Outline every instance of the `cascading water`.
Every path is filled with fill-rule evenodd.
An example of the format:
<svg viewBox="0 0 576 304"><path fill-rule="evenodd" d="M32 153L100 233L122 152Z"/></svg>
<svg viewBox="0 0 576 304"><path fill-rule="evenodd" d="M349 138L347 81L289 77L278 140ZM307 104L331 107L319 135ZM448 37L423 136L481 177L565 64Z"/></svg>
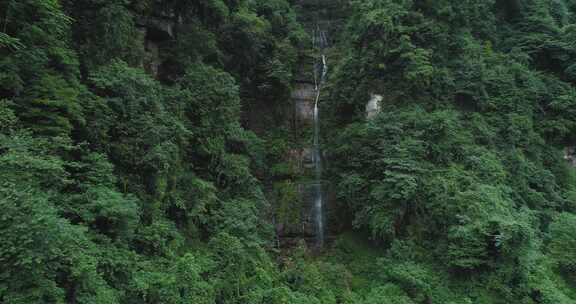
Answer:
<svg viewBox="0 0 576 304"><path fill-rule="evenodd" d="M322 185L322 157L321 148L319 142L320 133L319 120L319 110L318 106L321 90L326 78L328 67L325 53L328 43L325 31L321 30L319 25L317 25L313 35L313 46L321 51L320 62L316 62L314 68L314 75L316 95L313 113L313 125L314 129L313 146L314 180L313 186L314 212L314 219L316 231L316 246L323 247L325 235L324 220L324 197Z"/></svg>

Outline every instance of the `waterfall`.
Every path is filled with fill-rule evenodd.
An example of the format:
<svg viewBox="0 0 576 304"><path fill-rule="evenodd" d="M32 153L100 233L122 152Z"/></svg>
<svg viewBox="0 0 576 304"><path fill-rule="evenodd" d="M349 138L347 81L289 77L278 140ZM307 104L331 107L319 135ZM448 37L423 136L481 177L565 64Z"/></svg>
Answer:
<svg viewBox="0 0 576 304"><path fill-rule="evenodd" d="M312 36L314 48L319 48L321 53L320 62L316 62L314 68L314 76L316 95L313 113L313 126L314 130L313 139L313 152L314 174L313 192L314 214L314 221L316 233L316 243L317 247L323 247L325 235L324 210L324 196L322 184L322 154L319 142L320 134L320 129L319 110L318 105L320 97L321 89L325 81L328 69L325 51L328 45L326 32L321 30L318 23Z"/></svg>

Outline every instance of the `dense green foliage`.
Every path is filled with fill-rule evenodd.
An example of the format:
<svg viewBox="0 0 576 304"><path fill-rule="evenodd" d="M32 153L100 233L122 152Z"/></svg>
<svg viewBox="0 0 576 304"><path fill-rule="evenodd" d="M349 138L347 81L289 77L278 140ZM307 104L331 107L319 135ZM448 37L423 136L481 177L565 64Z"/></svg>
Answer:
<svg viewBox="0 0 576 304"><path fill-rule="evenodd" d="M276 267L267 251L272 231L264 215L267 203L252 170L263 166L262 142L251 132L240 127L240 112L243 100L267 95L272 103L288 94L298 46L306 35L297 23L291 7L284 1L103 1L9 0L0 2L2 17L0 91L0 160L0 233L2 237L0 248L0 303L269 303L292 294L283 284ZM172 37L158 37L156 21L173 17ZM163 63L156 79L144 71L155 60ZM151 53L150 40L155 43L160 55Z"/></svg>
<svg viewBox="0 0 576 304"><path fill-rule="evenodd" d="M576 170L564 160L564 147L576 145L576 4L569 0L489 0L485 1L371 0L331 1L243 0L0 0L0 303L328 303L460 304L517 303L568 304L576 302ZM319 255L311 255L304 243L283 252L275 251L272 218L288 225L298 225L304 203L297 185L303 177L289 153L310 143L310 130L285 130L294 75L310 68L310 38L296 18L297 6L305 23L324 18L336 43L329 52L330 75L321 99L323 143L328 165L327 172L336 200L329 202L349 231L341 234ZM383 95L382 112L370 120L365 118L365 106L371 94Z"/></svg>
<svg viewBox="0 0 576 304"><path fill-rule="evenodd" d="M574 143L576 102L571 71L575 59L571 37L575 20L570 1L415 1L376 0L351 2L352 15L338 51L342 57L335 72L325 111L332 112L330 143L332 174L342 206L352 211L354 224L382 246L392 256L382 262L384 268L408 267L412 283L392 280L417 303L449 303L574 303L574 279L569 261L574 252L570 238L574 211L574 171L563 158L564 146ZM382 113L369 121L364 118L364 108L370 93L383 95ZM434 283L450 287L453 299ZM390 300L394 303L412 303L406 300Z"/></svg>

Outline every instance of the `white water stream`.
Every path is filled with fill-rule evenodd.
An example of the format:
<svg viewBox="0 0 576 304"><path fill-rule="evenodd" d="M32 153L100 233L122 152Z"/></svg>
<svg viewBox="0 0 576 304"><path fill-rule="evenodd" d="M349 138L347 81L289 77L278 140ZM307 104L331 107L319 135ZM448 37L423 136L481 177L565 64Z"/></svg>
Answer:
<svg viewBox="0 0 576 304"><path fill-rule="evenodd" d="M325 31L321 30L318 24L313 35L313 45L315 49L319 49L321 54L319 62L315 62L314 71L314 76L316 95L314 106L313 117L314 134L313 143L314 182L313 184L314 214L314 219L316 234L316 246L323 247L325 236L324 209L324 196L322 184L322 154L319 141L320 137L320 126L319 109L318 105L322 87L326 78L328 70L327 60L325 50L328 46L327 36Z"/></svg>

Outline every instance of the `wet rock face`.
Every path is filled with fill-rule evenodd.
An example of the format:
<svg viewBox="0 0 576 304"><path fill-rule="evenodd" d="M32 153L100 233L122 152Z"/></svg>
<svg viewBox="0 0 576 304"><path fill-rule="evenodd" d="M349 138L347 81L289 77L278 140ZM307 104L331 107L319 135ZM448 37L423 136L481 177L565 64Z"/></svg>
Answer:
<svg viewBox="0 0 576 304"><path fill-rule="evenodd" d="M293 184L293 191L295 195L293 201L279 202L287 205L277 208L276 218L275 223L276 232L283 246L289 246L290 243L299 239L304 239L312 243L317 233L314 218L314 206L313 202L315 186L313 181L300 181ZM314 123L314 105L317 92L314 84L302 81L295 83L291 96L294 108L294 121L293 128L298 129L309 127ZM314 159L312 147L303 147L290 150L287 156L289 163L294 164L294 169L300 176L310 175L314 167Z"/></svg>
<svg viewBox="0 0 576 304"><path fill-rule="evenodd" d="M336 198L329 182L324 180L323 169L322 130L320 122L322 114L317 103L322 104L325 100L317 100L328 73L329 54L327 50L338 35L340 27L344 22L340 22L340 14L346 6L344 0L296 0L292 3L298 11L299 20L310 33L312 40L312 47L299 58L299 66L293 80L293 88L291 98L291 128L296 136L309 136L313 130L313 137L295 141L301 146L288 151L285 160L295 168L289 181L280 181L281 185L275 185L275 189L282 189L282 191L275 190L275 204L274 223L280 247L289 247L303 240L315 248L320 249L350 221L338 220L350 215L341 216L343 208L333 208L336 204ZM277 195L284 190L290 195Z"/></svg>
<svg viewBox="0 0 576 304"><path fill-rule="evenodd" d="M158 79L163 62L161 61L162 44L167 41L171 40L175 37L176 27L176 15L168 9L164 9L162 10L154 10L150 16L141 16L136 22L143 33L145 38L145 47L146 55L143 61L144 67L149 74Z"/></svg>
<svg viewBox="0 0 576 304"><path fill-rule="evenodd" d="M278 246L285 248L295 246L301 240L305 240L310 246L314 246L317 235L315 219L314 217L315 211L313 198L314 194L314 185L309 182L303 182L295 186L299 196L298 201L290 202L290 215L282 214L277 212L274 221L274 225L279 242ZM332 236L337 235L343 231L351 228L347 225L352 221L349 218L351 214L342 214L345 208L335 207L339 205L334 195L334 191L330 190L330 185L326 183L322 184L326 189L325 205L333 207L324 209L323 212L326 222L325 232L327 241L330 241Z"/></svg>
<svg viewBox="0 0 576 304"><path fill-rule="evenodd" d="M159 45L157 42L150 40L145 41L146 59L144 65L146 71L156 78L158 77L161 64L160 55L160 50Z"/></svg>
<svg viewBox="0 0 576 304"><path fill-rule="evenodd" d="M314 84L306 83L296 83L293 90L292 97L294 103L295 111L295 115L296 127L304 125L309 125L313 123L314 117L314 105L316 94L316 92Z"/></svg>
<svg viewBox="0 0 576 304"><path fill-rule="evenodd" d="M300 172L300 174L303 174L303 171L313 168L313 150L309 147L304 147L297 149L292 149L289 151L287 156L290 164L293 164L293 168L294 172Z"/></svg>
<svg viewBox="0 0 576 304"><path fill-rule="evenodd" d="M174 32L175 22L172 20L165 17L150 17L147 21L147 39L155 41L165 41L174 38Z"/></svg>
<svg viewBox="0 0 576 304"><path fill-rule="evenodd" d="M296 243L298 239L303 239L312 244L316 236L316 225L314 219L314 206L313 201L314 189L314 181L303 179L304 180L295 181L284 184L276 190L276 203L274 221L276 232L282 246L289 246L292 242ZM289 150L287 157L292 170L302 176L309 174L314 169L313 158L313 152L311 147L302 147ZM281 189L282 194L278 194L278 189Z"/></svg>
<svg viewBox="0 0 576 304"><path fill-rule="evenodd" d="M281 238L292 238L290 237L310 238L314 237L316 233L314 225L314 220L312 216L313 212L313 206L311 202L312 190L311 185L304 183L296 184L296 191L299 198L299 202L293 202L290 218L286 218L285 214L277 218L276 225L277 235Z"/></svg>

